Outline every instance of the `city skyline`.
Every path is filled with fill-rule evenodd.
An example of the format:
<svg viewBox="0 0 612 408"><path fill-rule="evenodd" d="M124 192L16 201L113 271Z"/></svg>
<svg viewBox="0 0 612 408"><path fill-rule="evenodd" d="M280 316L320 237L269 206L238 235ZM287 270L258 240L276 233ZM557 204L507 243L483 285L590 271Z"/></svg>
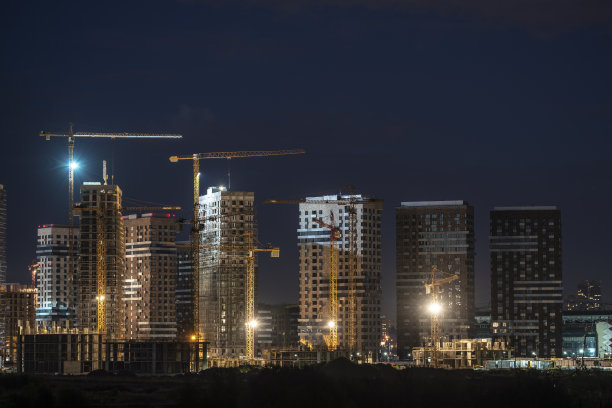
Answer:
<svg viewBox="0 0 612 408"><path fill-rule="evenodd" d="M258 228L262 242L273 242L282 248L280 260L260 259L259 301L297 303L298 253L295 235L295 208L264 205L266 198L294 199L336 193L349 183L359 191L385 200L382 223L382 312L395 319L395 237L393 209L404 201L435 200L466 200L475 207L475 274L476 306L486 308L489 298L488 212L496 205L557 205L564 215L564 293L571 293L581 279L603 280L604 304L612 291L607 254L611 219L585 216L585 212L605 213L612 203L610 151L612 67L610 52L609 10L599 14L558 12L552 19L536 12L530 21L505 11L461 14L432 9L427 17L407 6L398 8L338 5L324 13L302 5L289 12L270 3L257 6L234 2L214 7L204 3L176 3L176 15L170 16L162 2L151 2L143 19L140 8L126 6L120 17L104 7L63 9L49 4L30 11L17 4L9 7L12 22L4 27L7 88L1 99L3 109L0 183L7 189L8 282L29 282L28 265L35 256L37 225L67 223L66 141L46 141L37 135L42 130L64 132L72 120L76 131L182 132L184 140L137 143L126 141L77 141L74 154L80 165L75 171L75 187L86 181L101 181L102 160L106 159L117 183L128 197L182 206L188 218L192 203L191 169L168 163L168 156L200 152L257 149L304 148L306 156L231 160L232 190L255 191ZM202 187L227 185L227 162L203 165ZM102 24L89 26L90 16L97 15Z"/></svg>

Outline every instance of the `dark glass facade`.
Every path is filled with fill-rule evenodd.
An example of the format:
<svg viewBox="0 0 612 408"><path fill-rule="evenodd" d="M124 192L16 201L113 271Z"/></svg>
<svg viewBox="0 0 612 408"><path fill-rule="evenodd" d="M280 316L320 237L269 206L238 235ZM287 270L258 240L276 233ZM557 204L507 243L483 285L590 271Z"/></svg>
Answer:
<svg viewBox="0 0 612 408"><path fill-rule="evenodd" d="M446 341L471 337L475 298L474 285L474 208L465 201L432 201L430 202L406 202L396 209L396 285L397 307L397 341L399 357L403 359L408 358L413 347L424 346L430 341L430 315L426 309L430 301L424 286L430 279L431 271L435 264L441 273L458 275L458 279L440 287L443 310L440 320L440 330L441 340Z"/></svg>
<svg viewBox="0 0 612 408"><path fill-rule="evenodd" d="M507 341L509 347L514 349L517 356L530 357L562 357L562 290L561 223L560 211L554 206L547 207L496 207L490 214L491 314L491 329L493 338Z"/></svg>

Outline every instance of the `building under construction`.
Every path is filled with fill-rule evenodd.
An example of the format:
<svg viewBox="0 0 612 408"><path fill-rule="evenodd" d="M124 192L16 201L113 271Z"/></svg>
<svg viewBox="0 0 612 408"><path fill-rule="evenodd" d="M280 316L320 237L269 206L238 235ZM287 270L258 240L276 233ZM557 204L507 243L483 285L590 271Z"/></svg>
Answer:
<svg viewBox="0 0 612 408"><path fill-rule="evenodd" d="M36 305L36 289L25 285L12 283L10 284L0 284L0 358L1 356L0 366L15 364L17 355L17 346L18 338L21 328L29 328L33 329L35 327Z"/></svg>
<svg viewBox="0 0 612 408"><path fill-rule="evenodd" d="M176 340L177 330L175 296L177 272L177 248L172 245L181 229L175 218L170 214L158 214L148 213L140 215L134 214L123 217L125 231L126 249L125 271L123 287L123 306L125 313L126 340Z"/></svg>
<svg viewBox="0 0 612 408"><path fill-rule="evenodd" d="M200 331L203 335L203 340L209 342L211 356L220 357L237 358L246 354L246 291L247 257L249 252L243 249L248 246L249 239L247 235L256 236L256 230L254 218L254 192L227 191L224 187L209 187L206 195L200 196L200 245L199 313Z"/></svg>
<svg viewBox="0 0 612 408"><path fill-rule="evenodd" d="M150 341L124 341L110 340L102 334L79 330L53 324L48 330L40 331L24 328L20 335L16 336L16 372L31 374L68 374L73 375L86 374L96 370L105 370L109 372L129 372L146 375L160 375L183 374L191 372L198 372L207 367L207 356L206 343L193 341L185 342Z"/></svg>
<svg viewBox="0 0 612 408"><path fill-rule="evenodd" d="M319 197L308 197L299 204L298 246L299 250L299 302L300 306L299 333L300 341L314 348L328 347L330 327L337 328L337 348L351 350L354 358L372 361L377 359L381 336L380 304L381 290L381 217L383 205L382 201L358 195L332 195ZM330 272L333 262L330 255L330 229L323 226L320 221L339 230L337 265L337 321L333 323L330 303ZM351 308L351 279L354 286L354 306ZM350 228L350 212L353 211L355 225ZM354 245L350 241L351 229L354 231ZM350 318L355 320L351 329Z"/></svg>
<svg viewBox="0 0 612 408"><path fill-rule="evenodd" d="M506 360L513 357L512 351L507 348L504 342L481 339L463 339L447 342L443 342L436 352L438 362L437 367L456 369L465 369L485 366L487 360ZM430 347L416 347L412 349L413 357L416 366L421 367L433 366Z"/></svg>
<svg viewBox="0 0 612 408"><path fill-rule="evenodd" d="M194 322L193 288L194 284L193 275L193 265L191 251L191 242L181 242L182 246L177 247L177 270L175 296L175 304L177 331L177 341L190 340L193 334Z"/></svg>
<svg viewBox="0 0 612 408"><path fill-rule="evenodd" d="M424 285L431 282L431 270L436 265L441 274L458 277L451 283L437 287L439 299L442 309L439 317L440 325L440 334L444 341L471 338L471 326L474 319L474 305L475 299L474 276L474 208L467 201L457 200L455 201L436 201L402 202L400 207L396 208L396 287L398 334L398 351L400 358L405 359L411 352L412 347L424 346L431 343L431 314L427 306L432 302Z"/></svg>
<svg viewBox="0 0 612 408"><path fill-rule="evenodd" d="M80 217L79 256L77 276L78 280L77 301L77 327L82 330L87 329L91 332L99 331L112 339L122 339L125 332L125 315L122 303L125 250L124 230L121 209L122 191L117 185L103 185L98 182L84 182L80 190L81 203L76 206Z"/></svg>

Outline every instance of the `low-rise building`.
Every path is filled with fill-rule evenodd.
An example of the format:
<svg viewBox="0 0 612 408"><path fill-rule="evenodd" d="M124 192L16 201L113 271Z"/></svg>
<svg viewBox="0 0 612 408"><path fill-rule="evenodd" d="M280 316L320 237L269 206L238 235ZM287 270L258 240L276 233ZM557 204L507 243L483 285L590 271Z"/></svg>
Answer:
<svg viewBox="0 0 612 408"><path fill-rule="evenodd" d="M443 342L437 352L439 363L439 367L458 369L480 367L484 366L487 360L503 360L512 358L512 352L506 348L505 343L481 339L464 339L447 342ZM429 347L417 347L412 350L413 357L416 366L423 367L431 366L431 351Z"/></svg>
<svg viewBox="0 0 612 408"><path fill-rule="evenodd" d="M11 366L15 364L17 353L17 345L20 328L34 328L36 315L36 289L22 284L11 283L0 285L0 355L2 359L1 365L6 366Z"/></svg>

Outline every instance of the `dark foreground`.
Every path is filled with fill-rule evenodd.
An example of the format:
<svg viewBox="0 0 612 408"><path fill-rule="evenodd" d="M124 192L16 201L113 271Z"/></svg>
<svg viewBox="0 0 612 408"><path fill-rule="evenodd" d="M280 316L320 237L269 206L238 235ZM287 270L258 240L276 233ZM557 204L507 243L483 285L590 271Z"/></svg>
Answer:
<svg viewBox="0 0 612 408"><path fill-rule="evenodd" d="M23 407L51 408L58 407L254 407L306 407L310 408L331 407L385 407L490 407L599 407L612 406L612 372L565 372L508 371L498 372L415 369L397 370L388 366L356 366L346 361L338 360L330 364L302 369L210 369L199 375L170 377L96 376L73 377L0 375L0 408Z"/></svg>

